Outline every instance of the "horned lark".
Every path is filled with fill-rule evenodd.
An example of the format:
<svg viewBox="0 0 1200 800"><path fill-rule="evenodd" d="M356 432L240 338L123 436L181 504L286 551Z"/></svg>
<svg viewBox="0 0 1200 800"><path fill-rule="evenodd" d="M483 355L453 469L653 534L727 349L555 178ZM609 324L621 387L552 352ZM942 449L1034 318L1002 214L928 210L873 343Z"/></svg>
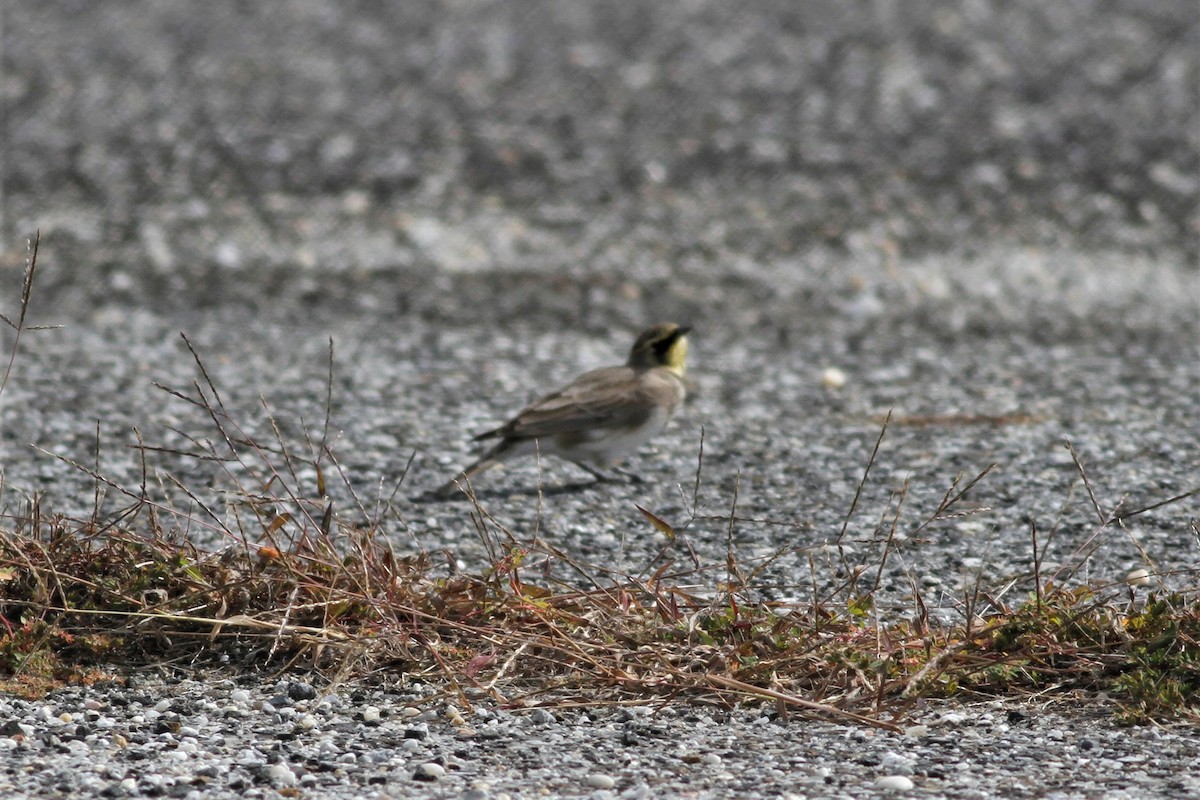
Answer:
<svg viewBox="0 0 1200 800"><path fill-rule="evenodd" d="M535 454L555 456L573 462L602 480L607 478L598 468L614 465L625 455L639 448L662 430L685 395L684 372L689 328L666 322L652 327L637 336L625 365L602 368L587 372L565 387L531 404L502 426L474 437L476 441L500 439L488 452L435 492L436 496L448 497L477 475L509 459Z"/></svg>

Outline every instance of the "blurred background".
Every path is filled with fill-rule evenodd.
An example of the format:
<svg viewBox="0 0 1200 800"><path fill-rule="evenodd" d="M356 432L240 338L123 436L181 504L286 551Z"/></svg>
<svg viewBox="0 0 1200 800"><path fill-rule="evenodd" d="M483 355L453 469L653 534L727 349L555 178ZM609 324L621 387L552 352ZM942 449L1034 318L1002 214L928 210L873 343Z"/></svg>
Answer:
<svg viewBox="0 0 1200 800"><path fill-rule="evenodd" d="M582 370L622 359L635 331L662 318L692 323L693 398L669 432L631 461L644 487L586 487L533 503L531 487L579 482L570 465L516 466L489 479L489 510L520 536L537 530L574 555L640 569L662 546L634 503L678 524L697 509L717 519L688 530L701 556L723 564L732 496L741 515L736 546L773 564L765 580L775 597L802 597L817 583L807 549L839 534L886 414L894 420L848 532L865 563L893 545L877 526L904 496L913 515L935 510L949 485L999 465L968 499L973 513L922 530L881 576L895 598L917 585L951 606L982 572L1006 585L1028 571L1030 522L1058 531L1053 556L1084 553L1088 574L1121 580L1131 566L1193 576L1195 499L1138 516L1139 532L1109 536L1093 558L1095 518L1063 439L1076 443L1106 507L1148 505L1195 488L1200 367L1200 111L1200 17L1194 0L808 0L734 4L717 0L574 2L274 0L204 3L193 0L10 0L1 6L0 313L15 315L29 237L41 229L40 272L29 319L65 327L28 333L0 409L0 478L84 515L109 488L45 452L94 465L129 487L143 480L137 437L151 443L150 471L161 470L221 513L239 496L215 462L177 457L212 421L153 384L189 389L200 376L178 333L186 331L233 414L266 442L279 430L296 454L326 417L349 484L397 518L403 541L485 560L464 505L410 504L405 495L438 485L475 454L468 439ZM314 491L312 469L300 465L301 491ZM702 435L704 482L692 496ZM10 352L12 332L0 327L0 353Z"/></svg>
<svg viewBox="0 0 1200 800"><path fill-rule="evenodd" d="M185 0L19 0L3 4L0 259L6 292L24 265L26 239L41 228L46 263L41 290L78 307L111 302L184 309L229 304L415 311L452 321L461 314L519 318L552 287L572 298L563 311L584 322L596 298L679 291L709 280L836 281L849 264L897 269L923 254L953 252L967 260L994 245L1142 254L1194 265L1200 239L1200 119L1197 98L1200 15L1193 0L1021 0L725 3L714 0L598 2L419 0L404 3L277 0L199 4Z"/></svg>

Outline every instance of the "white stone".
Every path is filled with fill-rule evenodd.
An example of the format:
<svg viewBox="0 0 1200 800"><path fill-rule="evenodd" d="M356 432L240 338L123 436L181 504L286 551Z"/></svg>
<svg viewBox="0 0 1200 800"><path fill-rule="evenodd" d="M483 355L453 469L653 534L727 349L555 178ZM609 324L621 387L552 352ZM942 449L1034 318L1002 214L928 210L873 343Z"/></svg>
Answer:
<svg viewBox="0 0 1200 800"><path fill-rule="evenodd" d="M1129 572L1126 577L1126 583L1132 586L1142 586L1149 585L1151 581L1149 571L1144 568L1137 568Z"/></svg>
<svg viewBox="0 0 1200 800"><path fill-rule="evenodd" d="M291 786L297 784L297 778L293 771L285 764L281 763L271 764L267 769L267 775L274 786Z"/></svg>
<svg viewBox="0 0 1200 800"><path fill-rule="evenodd" d="M587 785L593 788L600 789L612 789L615 785L615 780L611 777L607 775L594 773L587 776L586 781Z"/></svg>
<svg viewBox="0 0 1200 800"><path fill-rule="evenodd" d="M879 789L887 791L909 791L914 788L914 784L912 780L906 776L900 775L890 775L879 778L876 782L876 785Z"/></svg>
<svg viewBox="0 0 1200 800"><path fill-rule="evenodd" d="M821 373L821 383L825 388L832 389L839 389L845 386L847 380L847 376L845 372L839 368L835 367L828 367Z"/></svg>

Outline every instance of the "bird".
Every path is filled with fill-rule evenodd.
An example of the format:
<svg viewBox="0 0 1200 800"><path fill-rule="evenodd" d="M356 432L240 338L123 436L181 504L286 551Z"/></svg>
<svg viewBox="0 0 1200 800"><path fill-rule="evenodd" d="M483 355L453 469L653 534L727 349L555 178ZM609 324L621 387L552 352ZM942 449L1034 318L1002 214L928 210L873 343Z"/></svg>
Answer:
<svg viewBox="0 0 1200 800"><path fill-rule="evenodd" d="M498 440L490 450L432 493L443 500L466 488L474 477L507 460L530 455L553 456L570 461L593 475L599 481L611 480L600 468L616 468L617 463L661 432L687 395L684 377L690 327L661 322L639 333L624 365L599 368L582 374L566 386L532 403L503 425L475 436L474 441ZM628 478L641 481L637 476L624 473Z"/></svg>

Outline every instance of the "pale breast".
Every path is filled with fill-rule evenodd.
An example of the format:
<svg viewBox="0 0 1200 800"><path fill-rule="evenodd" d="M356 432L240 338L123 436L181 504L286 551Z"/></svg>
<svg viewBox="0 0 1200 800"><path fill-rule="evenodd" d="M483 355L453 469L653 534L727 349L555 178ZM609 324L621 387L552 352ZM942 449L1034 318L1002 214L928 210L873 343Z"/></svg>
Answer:
<svg viewBox="0 0 1200 800"><path fill-rule="evenodd" d="M602 466L617 462L627 455L639 449L662 431L671 417L667 408L655 408L640 425L620 428L599 428L587 431L577 431L565 436L555 437L555 446L559 454L571 459L583 459Z"/></svg>
<svg viewBox="0 0 1200 800"><path fill-rule="evenodd" d="M629 424L609 425L563 432L555 437L555 445L563 456L575 459L585 459L601 466L614 463L640 448L661 432L686 394L683 381L668 369L652 369L639 376L639 384L630 404L639 410L637 414L628 414Z"/></svg>

